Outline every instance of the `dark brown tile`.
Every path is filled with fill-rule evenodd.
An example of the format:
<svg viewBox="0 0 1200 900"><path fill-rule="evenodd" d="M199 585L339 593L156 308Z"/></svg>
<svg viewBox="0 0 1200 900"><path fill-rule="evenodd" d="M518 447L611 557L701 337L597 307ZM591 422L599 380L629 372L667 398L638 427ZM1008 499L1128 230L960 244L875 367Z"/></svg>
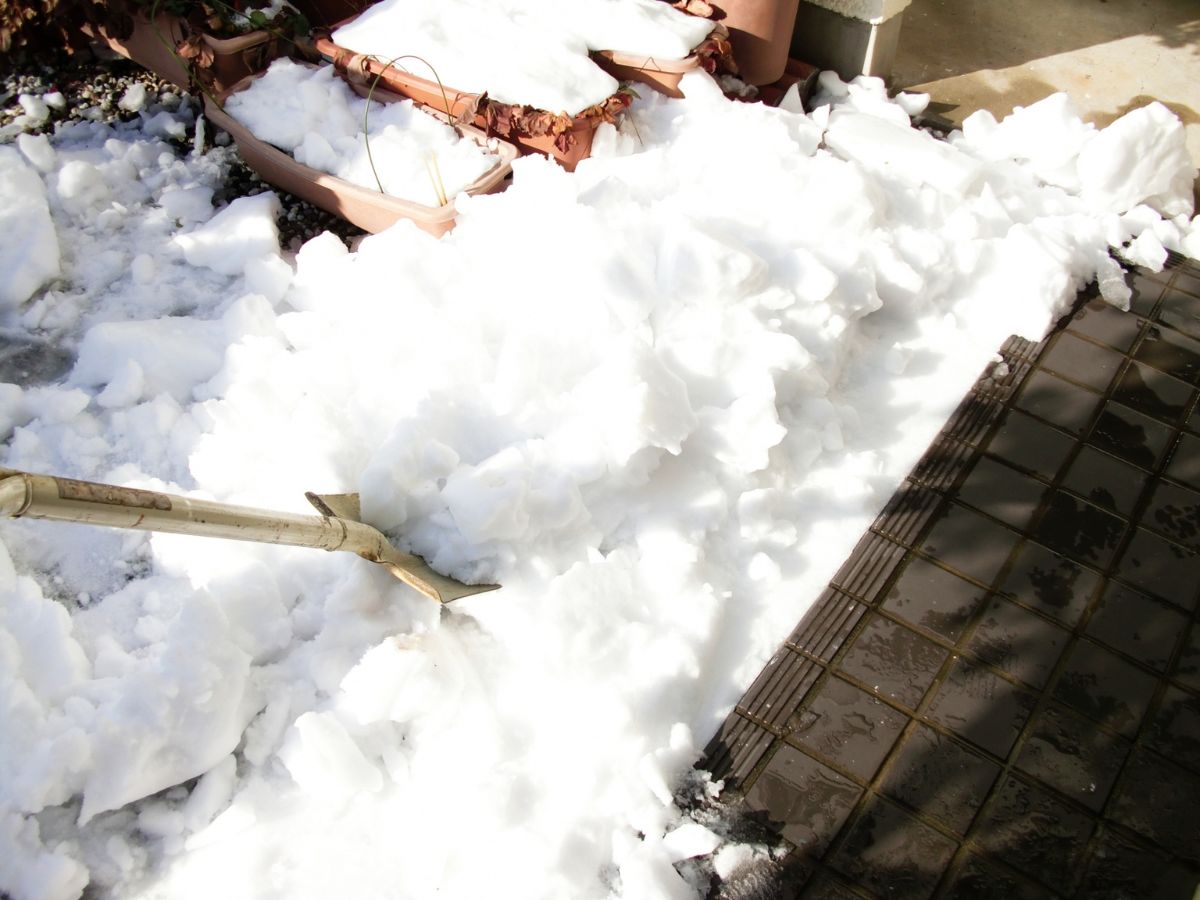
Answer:
<svg viewBox="0 0 1200 900"><path fill-rule="evenodd" d="M1140 747L1135 749L1125 768L1109 813L1113 819L1137 832L1163 848L1195 863L1200 861L1200 817L1195 813L1200 807L1200 776Z"/></svg>
<svg viewBox="0 0 1200 900"><path fill-rule="evenodd" d="M1032 697L984 668L965 659L958 659L937 692L927 712L929 718L1003 760L1007 756L1033 707Z"/></svg>
<svg viewBox="0 0 1200 900"><path fill-rule="evenodd" d="M1157 314L1157 320L1176 329L1189 337L1200 339L1200 298L1178 291L1169 291Z"/></svg>
<svg viewBox="0 0 1200 900"><path fill-rule="evenodd" d="M1200 438L1185 433L1181 435L1180 441L1173 451L1170 461L1165 470L1167 476L1186 485L1200 489Z"/></svg>
<svg viewBox="0 0 1200 900"><path fill-rule="evenodd" d="M1002 598L996 598L990 602L970 640L968 648L986 661L1039 690L1044 686L1070 639L1069 633L1057 625Z"/></svg>
<svg viewBox="0 0 1200 900"><path fill-rule="evenodd" d="M869 687L877 694L913 708L919 704L948 655L947 651L918 634L877 615L858 636L842 662L841 670Z"/></svg>
<svg viewBox="0 0 1200 900"><path fill-rule="evenodd" d="M1149 849L1105 827L1094 847L1091 860L1077 896L1093 900L1193 900L1197 888L1200 884L1200 875L1175 861L1167 854Z"/></svg>
<svg viewBox="0 0 1200 900"><path fill-rule="evenodd" d="M861 895L852 890L828 872L820 872L806 885L801 896L806 900L861 900ZM743 895L747 897L755 897L762 890L761 886L756 890L748 891ZM786 900L786 893L779 900ZM770 894L772 900L776 898L774 894ZM735 893L734 898L743 896Z"/></svg>
<svg viewBox="0 0 1200 900"><path fill-rule="evenodd" d="M971 854L952 878L944 896L948 900L1046 900L1053 896L1048 890L1021 880L1011 874L992 865L979 856Z"/></svg>
<svg viewBox="0 0 1200 900"><path fill-rule="evenodd" d="M1122 555L1116 569L1117 576L1138 588L1188 611L1194 609L1197 590L1200 583L1200 553L1178 545L1141 528L1137 528L1129 545Z"/></svg>
<svg viewBox="0 0 1200 900"><path fill-rule="evenodd" d="M1128 518L1142 492L1147 473L1090 446L1085 446L1072 462L1063 479L1062 486L1100 508Z"/></svg>
<svg viewBox="0 0 1200 900"><path fill-rule="evenodd" d="M1024 413L1014 409L1007 413L1001 425L986 446L987 452L1022 469L1052 480L1075 444L1075 439Z"/></svg>
<svg viewBox="0 0 1200 900"><path fill-rule="evenodd" d="M702 767L711 773L714 779L725 781L725 788L739 788L749 777L755 767L769 748L774 738L771 733L737 714L731 714L722 724L705 749Z"/></svg>
<svg viewBox="0 0 1200 900"><path fill-rule="evenodd" d="M1088 624L1087 633L1095 639L1155 669L1165 671L1175 647L1187 624L1187 618L1180 611L1114 582L1107 585L1103 597Z"/></svg>
<svg viewBox="0 0 1200 900"><path fill-rule="evenodd" d="M1175 542L1194 549L1200 549L1200 492L1161 481L1155 485L1149 504L1142 516L1142 524L1162 533Z"/></svg>
<svg viewBox="0 0 1200 900"><path fill-rule="evenodd" d="M1099 813L1106 801L1131 745L1122 739L1098 730L1093 723L1067 710L1048 705L1039 715L1023 745L1017 764L1021 770Z"/></svg>
<svg viewBox="0 0 1200 900"><path fill-rule="evenodd" d="M957 491L956 497L959 501L987 514L1017 529L1024 529L1035 513L1043 497L1050 490L1046 485L1010 467L988 457L983 457L975 464L966 480Z"/></svg>
<svg viewBox="0 0 1200 900"><path fill-rule="evenodd" d="M824 661L828 661L837 652L867 609L865 605L832 588L826 588L814 607L788 639L788 643Z"/></svg>
<svg viewBox="0 0 1200 900"><path fill-rule="evenodd" d="M801 858L818 858L843 825L861 794L860 788L839 774L793 747L782 745L746 794L745 805L750 811L759 813L766 824L776 830L799 851Z"/></svg>
<svg viewBox="0 0 1200 900"><path fill-rule="evenodd" d="M1128 737L1133 737L1144 715L1156 685L1153 677L1110 652L1086 640L1080 640L1071 650L1053 691L1055 698Z"/></svg>
<svg viewBox="0 0 1200 900"><path fill-rule="evenodd" d="M1200 698L1173 686L1168 688L1159 707L1151 721L1147 741L1153 748L1174 761L1189 767L1194 771L1200 771Z"/></svg>
<svg viewBox="0 0 1200 900"><path fill-rule="evenodd" d="M938 635L950 641L955 641L972 617L986 594L985 590L919 557L913 557L887 595L883 608L918 627Z"/></svg>
<svg viewBox="0 0 1200 900"><path fill-rule="evenodd" d="M925 825L888 801L876 797L871 799L831 861L835 868L877 894L898 898L926 898L930 896L956 849L956 843Z"/></svg>
<svg viewBox="0 0 1200 900"><path fill-rule="evenodd" d="M869 694L838 678L830 678L818 690L811 702L794 717L794 730L789 739L812 750L864 779L871 778L897 739L908 719Z"/></svg>
<svg viewBox="0 0 1200 900"><path fill-rule="evenodd" d="M865 603L875 603L878 592L890 577L908 551L900 545L878 534L868 532L859 541L848 558L830 582L849 595L862 599Z"/></svg>
<svg viewBox="0 0 1200 900"><path fill-rule="evenodd" d="M989 853L1056 891L1068 893L1078 877L1083 854L1094 827L1092 820L1051 796L1009 774L983 813L974 833L978 841Z"/></svg>
<svg viewBox="0 0 1200 900"><path fill-rule="evenodd" d="M1124 356L1110 349L1084 340L1069 332L1061 332L1038 361L1038 366L1098 392L1104 393L1124 362Z"/></svg>
<svg viewBox="0 0 1200 900"><path fill-rule="evenodd" d="M906 480L891 497L870 528L895 543L912 546L943 502L943 495Z"/></svg>
<svg viewBox="0 0 1200 900"><path fill-rule="evenodd" d="M1173 432L1169 427L1133 410L1114 404L1110 404L1105 407L1088 439L1089 443L1131 463L1146 469L1153 469L1171 439Z"/></svg>
<svg viewBox="0 0 1200 900"><path fill-rule="evenodd" d="M881 786L886 793L927 815L932 816L959 833L965 833L1000 771L997 765L955 741L923 725L917 725L894 756Z"/></svg>
<svg viewBox="0 0 1200 900"><path fill-rule="evenodd" d="M1059 490L1051 496L1045 512L1035 528L1032 535L1038 542L1075 561L1103 568L1110 562L1126 529L1126 523L1118 517Z"/></svg>
<svg viewBox="0 0 1200 900"><path fill-rule="evenodd" d="M1018 408L1034 415L1059 429L1075 435L1080 435L1087 429L1101 400L1099 394L1073 385L1045 371L1035 371L1026 381L1015 404Z"/></svg>
<svg viewBox="0 0 1200 900"><path fill-rule="evenodd" d="M1192 385L1174 378L1149 366L1139 363L1132 363L1112 393L1112 399L1158 420L1172 424L1178 422L1187 412L1193 393Z"/></svg>
<svg viewBox="0 0 1200 900"><path fill-rule="evenodd" d="M1193 624L1186 639L1178 661L1175 666L1172 675L1176 680L1195 691L1200 692L1200 626Z"/></svg>
<svg viewBox="0 0 1200 900"><path fill-rule="evenodd" d="M1102 579L1097 573L1033 542L1027 542L1020 550L1011 570L1001 585L1001 590L1027 606L1037 609L1063 622L1069 627L1074 626L1088 606Z"/></svg>
<svg viewBox="0 0 1200 900"><path fill-rule="evenodd" d="M1017 534L964 507L952 504L937 518L921 547L922 552L959 573L985 584L990 584L1004 564L1018 540Z"/></svg>
<svg viewBox="0 0 1200 900"><path fill-rule="evenodd" d="M1069 331L1091 338L1121 351L1127 351L1134 343L1144 322L1136 316L1119 310L1102 300L1093 300L1078 310L1068 325Z"/></svg>
<svg viewBox="0 0 1200 900"><path fill-rule="evenodd" d="M1131 311L1142 316L1148 316L1156 307L1166 288L1165 281L1148 274L1139 273L1130 277L1129 282L1133 295L1131 299Z"/></svg>
<svg viewBox="0 0 1200 900"><path fill-rule="evenodd" d="M1200 275L1197 271L1194 263L1189 262L1184 264L1186 268L1174 269L1171 284L1172 289L1185 292L1196 297L1200 297Z"/></svg>
<svg viewBox="0 0 1200 900"><path fill-rule="evenodd" d="M754 717L774 729L782 730L809 690L823 671L820 666L785 647L778 651L759 675L738 704L739 711Z"/></svg>
<svg viewBox="0 0 1200 900"><path fill-rule="evenodd" d="M1200 380L1200 342L1172 330L1152 326L1147 331L1135 354L1137 360L1185 381L1195 383Z"/></svg>

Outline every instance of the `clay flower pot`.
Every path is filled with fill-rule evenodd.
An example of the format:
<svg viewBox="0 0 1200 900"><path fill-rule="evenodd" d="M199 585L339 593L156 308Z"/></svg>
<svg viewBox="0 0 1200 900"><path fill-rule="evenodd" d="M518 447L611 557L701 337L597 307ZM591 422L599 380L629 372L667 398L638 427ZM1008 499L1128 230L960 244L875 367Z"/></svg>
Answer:
<svg viewBox="0 0 1200 900"><path fill-rule="evenodd" d="M249 86L259 76L256 72L216 98L204 97L205 111L209 119L232 136L244 161L266 181L299 197L372 233L382 231L402 219L410 220L424 231L439 236L455 227L457 211L452 200L442 207L432 207L371 190L301 164L288 154L254 136L248 129L223 110L223 102L230 95ZM477 129L460 126L467 136L499 156L499 163L462 190L471 195L495 192L504 188L517 149L501 141L491 141ZM376 100L398 100L402 98L374 92Z"/></svg>
<svg viewBox="0 0 1200 900"><path fill-rule="evenodd" d="M476 126L515 144L525 153L534 152L548 155L569 171L573 171L580 161L589 156L595 132L603 119L582 115L573 117L565 135L523 133L519 131L491 130L487 112L496 110L501 104L491 104L486 109L480 95L465 92L413 74L372 56L356 53L335 43L327 30L314 35L315 48L357 91L377 83L382 87L456 120L474 121ZM333 30L349 23L349 19L337 24Z"/></svg>
<svg viewBox="0 0 1200 900"><path fill-rule="evenodd" d="M176 46L184 37L184 29L179 17L164 13L151 20L139 14L133 16L133 30L127 38L116 38L102 26L84 25L82 30L90 39L106 46L113 51L138 64L164 79L184 88L189 84L188 67L175 51Z"/></svg>
<svg viewBox="0 0 1200 900"><path fill-rule="evenodd" d="M726 0L723 4L726 14L723 24L729 29L734 54L743 82L754 85L772 84L781 78L785 71L799 0Z"/></svg>

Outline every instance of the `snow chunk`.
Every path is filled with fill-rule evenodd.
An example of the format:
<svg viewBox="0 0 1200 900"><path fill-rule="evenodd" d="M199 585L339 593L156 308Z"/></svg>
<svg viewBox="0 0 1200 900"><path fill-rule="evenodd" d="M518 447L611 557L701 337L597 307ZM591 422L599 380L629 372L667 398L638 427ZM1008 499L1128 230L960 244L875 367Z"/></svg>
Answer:
<svg viewBox="0 0 1200 900"><path fill-rule="evenodd" d="M824 139L827 145L842 158L856 162L871 170L902 180L928 184L949 194L963 194L971 188L979 176L979 165L954 147L927 134L872 115L844 110L834 110Z"/></svg>
<svg viewBox="0 0 1200 900"><path fill-rule="evenodd" d="M241 275L249 262L279 254L279 235L276 220L281 207L277 196L272 192L265 192L254 196L236 199L202 226L186 234L179 235L174 239L191 265L205 267L226 275Z"/></svg>
<svg viewBox="0 0 1200 900"><path fill-rule="evenodd" d="M1095 208L1109 212L1122 213L1143 202L1168 218L1193 213L1193 184L1197 172L1188 154L1184 129L1178 118L1160 102L1154 102L1123 116L1104 129L1084 146L1079 155L1078 164L1082 197Z"/></svg>
<svg viewBox="0 0 1200 900"><path fill-rule="evenodd" d="M0 243L0 272L5 273L0 280L0 306L15 307L27 301L42 285L61 274L60 251L57 235L50 214L46 193L38 173L23 162L19 153L10 147L0 147L0 233L5 237Z"/></svg>

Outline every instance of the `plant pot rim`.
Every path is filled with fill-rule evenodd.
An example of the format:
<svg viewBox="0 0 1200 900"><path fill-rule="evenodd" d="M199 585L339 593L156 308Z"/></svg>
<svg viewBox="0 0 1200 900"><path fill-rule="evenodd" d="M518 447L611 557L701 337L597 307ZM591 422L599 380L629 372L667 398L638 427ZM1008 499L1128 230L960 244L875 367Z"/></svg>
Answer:
<svg viewBox="0 0 1200 900"><path fill-rule="evenodd" d="M411 220L424 230L439 236L454 227L457 211L453 197L445 206L433 207L369 189L304 165L289 154L253 135L251 131L223 109L224 101L247 86L264 73L256 73L242 79L230 88L219 93L216 98L205 96L205 111L210 120L230 134L241 149L285 173L292 180L302 180L316 188L307 195L292 184L281 185L286 189L372 232L380 231L402 218ZM495 165L456 193L480 194L495 191L511 171L511 165L518 149L503 140L487 137L480 129L459 125L463 132L480 146L501 157ZM348 216L342 209L333 209L313 195L327 199L330 195L372 208L377 213L369 218ZM376 91L376 96L383 101L406 98ZM433 115L444 122L447 118L435 110L421 109L422 114ZM377 226L380 219L391 219L381 227ZM257 168L252 160L246 159L252 168Z"/></svg>

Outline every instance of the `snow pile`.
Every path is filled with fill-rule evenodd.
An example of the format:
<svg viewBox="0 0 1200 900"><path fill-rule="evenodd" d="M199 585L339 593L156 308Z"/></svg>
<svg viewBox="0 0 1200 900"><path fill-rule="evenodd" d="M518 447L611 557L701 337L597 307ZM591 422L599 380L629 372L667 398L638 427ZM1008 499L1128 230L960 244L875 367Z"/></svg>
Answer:
<svg viewBox="0 0 1200 900"><path fill-rule="evenodd" d="M360 98L327 66L313 68L284 58L274 61L266 73L226 101L226 111L259 138L289 153L302 164L374 191L381 185L388 195L433 207L441 205L430 172L430 160L434 160L447 197L452 197L497 165L500 159L432 116L419 110L411 101L371 105L365 138L363 130L367 100Z"/></svg>
<svg viewBox="0 0 1200 900"><path fill-rule="evenodd" d="M920 99L887 100L879 81L823 79L825 104L811 115L726 101L706 75L691 75L680 102L651 95L635 104L631 128L601 128L591 158L570 175L542 158L518 159L508 192L463 200L458 228L438 241L405 222L349 250L330 234L309 241L294 258L279 251L271 196L238 201L214 216L209 199L224 153L178 158L147 132L159 114L151 103L138 130L73 129L31 152L62 249L61 282L5 316L4 327L51 335L79 350L75 367L60 383L0 389L5 465L303 512L302 490L361 491L365 517L451 573L505 587L440 609L362 559L302 550L24 522L4 523L0 576L0 721L0 830L0 887L18 899L76 897L87 882L99 895L161 897L475 896L679 898L704 896L710 872L734 874L769 851L731 844L718 824L685 815L677 804L701 747L1011 331L1036 337L1091 278L1118 302L1125 286L1110 247L1199 249L1180 186L1191 167L1175 154L1176 126L1154 112L1096 133L1060 97L940 143L907 124ZM1152 147L1158 163L1112 179L1112 160Z"/></svg>
<svg viewBox="0 0 1200 900"><path fill-rule="evenodd" d="M498 0L482 3L466 0L383 0L331 35L339 46L386 61L397 59L398 67L463 92L486 93L494 100L573 115L612 96L620 84L589 60L588 51L613 50L662 59L684 59L714 28L710 20L686 15L660 0Z"/></svg>
<svg viewBox="0 0 1200 900"><path fill-rule="evenodd" d="M0 306L18 306L28 300L44 283L60 274L60 250L41 180L15 149L0 146L0 233L6 237L0 244L0 270L5 273L0 288ZM42 144L35 139L24 136L23 146L31 149L31 157L36 159L38 154L34 147L41 148Z"/></svg>

